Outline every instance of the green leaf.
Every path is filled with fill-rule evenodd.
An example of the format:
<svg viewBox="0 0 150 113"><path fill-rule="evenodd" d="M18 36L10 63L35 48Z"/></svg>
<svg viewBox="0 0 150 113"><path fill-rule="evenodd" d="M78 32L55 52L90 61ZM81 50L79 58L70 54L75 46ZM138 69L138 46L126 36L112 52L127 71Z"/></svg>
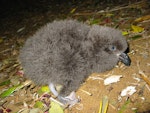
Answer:
<svg viewBox="0 0 150 113"><path fill-rule="evenodd" d="M122 31L122 35L124 36L130 34L126 31Z"/></svg>
<svg viewBox="0 0 150 113"><path fill-rule="evenodd" d="M130 105L130 100L127 100L120 109L118 113L124 113L124 112L126 109L128 105L129 103Z"/></svg>
<svg viewBox="0 0 150 113"><path fill-rule="evenodd" d="M20 85L19 85L12 87L5 91L0 94L0 98L4 98L11 95L13 92L18 90L24 87L25 86L29 85L31 82L32 81L27 81L29 80L26 81Z"/></svg>
<svg viewBox="0 0 150 113"><path fill-rule="evenodd" d="M144 31L144 28L143 28L139 26L131 25L131 27L134 33L139 33Z"/></svg>
<svg viewBox="0 0 150 113"><path fill-rule="evenodd" d="M6 80L6 81L0 83L0 86L6 85L10 84L10 80Z"/></svg>
<svg viewBox="0 0 150 113"><path fill-rule="evenodd" d="M35 108L39 108L42 109L44 107L42 102L40 101L36 101L36 103L34 105Z"/></svg>
<svg viewBox="0 0 150 113"><path fill-rule="evenodd" d="M3 38L0 37L0 43L4 42L3 41Z"/></svg>
<svg viewBox="0 0 150 113"><path fill-rule="evenodd" d="M76 10L76 8L73 8L70 12L72 15Z"/></svg>
<svg viewBox="0 0 150 113"><path fill-rule="evenodd" d="M108 105L108 97L106 96L104 96L102 100L100 102L99 112L97 113L107 113Z"/></svg>
<svg viewBox="0 0 150 113"><path fill-rule="evenodd" d="M50 106L52 107L49 109L49 113L64 113L63 108L57 103L53 102L52 101Z"/></svg>
<svg viewBox="0 0 150 113"><path fill-rule="evenodd" d="M136 35L132 37L131 36L130 40L135 40L143 37L140 35Z"/></svg>
<svg viewBox="0 0 150 113"><path fill-rule="evenodd" d="M91 25L95 24L99 24L101 20L99 19L91 19L89 20Z"/></svg>
<svg viewBox="0 0 150 113"><path fill-rule="evenodd" d="M48 86L42 86L38 91L39 94L48 93L50 92L50 90Z"/></svg>
<svg viewBox="0 0 150 113"><path fill-rule="evenodd" d="M102 112L102 113L106 113L108 108L108 97L106 96L104 96L103 99Z"/></svg>
<svg viewBox="0 0 150 113"><path fill-rule="evenodd" d="M13 86L15 87L12 87L5 91L0 94L1 99L2 98L6 98L5 97L9 96L16 90L17 86Z"/></svg>
<svg viewBox="0 0 150 113"><path fill-rule="evenodd" d="M108 13L104 16L107 17L111 17L115 15L112 13Z"/></svg>

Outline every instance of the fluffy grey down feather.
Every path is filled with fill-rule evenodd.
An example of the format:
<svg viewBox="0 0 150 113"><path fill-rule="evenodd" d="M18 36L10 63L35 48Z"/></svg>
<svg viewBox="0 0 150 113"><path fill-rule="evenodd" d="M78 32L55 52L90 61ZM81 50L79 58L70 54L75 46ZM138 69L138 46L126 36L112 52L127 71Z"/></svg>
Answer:
<svg viewBox="0 0 150 113"><path fill-rule="evenodd" d="M59 84L63 86L63 88L60 93L60 95L64 96L68 95L71 91L74 91L78 89L81 83L83 83L86 78L93 72L102 72L111 69L118 63L119 59L118 55L125 51L127 48L127 43L125 39L122 35L120 31L109 27L94 25L90 26L75 20L63 20L59 21L55 21L44 26L40 29L32 36L28 39L22 49L21 49L19 58L25 73L25 77L26 77L32 80L36 83L40 85L53 83L54 85Z"/></svg>

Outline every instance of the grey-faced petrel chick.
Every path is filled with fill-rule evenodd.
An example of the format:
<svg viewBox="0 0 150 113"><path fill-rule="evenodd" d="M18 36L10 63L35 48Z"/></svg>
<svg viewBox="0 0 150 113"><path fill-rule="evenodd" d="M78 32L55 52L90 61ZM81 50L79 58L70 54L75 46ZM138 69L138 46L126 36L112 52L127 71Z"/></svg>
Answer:
<svg viewBox="0 0 150 113"><path fill-rule="evenodd" d="M48 84L53 94L58 97L58 100L65 104L73 105L75 103L79 101L75 96L75 92L71 91L76 91L79 87L89 75L94 72L101 72L112 69L118 62L118 61L122 61L125 65L129 66L131 61L127 54L124 53L128 46L126 41L119 30L113 29L113 28L95 25L90 26L75 20L63 20L59 21L55 21L46 25L40 29L32 36L28 39L22 49L21 49L19 58L25 73L25 77L29 78L39 85ZM63 86L59 93L55 88L57 84Z"/></svg>

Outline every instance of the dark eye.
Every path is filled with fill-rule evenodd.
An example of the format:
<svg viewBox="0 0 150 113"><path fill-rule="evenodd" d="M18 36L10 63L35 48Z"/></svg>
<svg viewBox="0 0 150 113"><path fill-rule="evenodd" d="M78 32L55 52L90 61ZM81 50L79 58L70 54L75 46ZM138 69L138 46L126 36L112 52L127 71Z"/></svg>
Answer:
<svg viewBox="0 0 150 113"><path fill-rule="evenodd" d="M115 51L116 50L116 46L110 46L110 48L108 48L112 51Z"/></svg>

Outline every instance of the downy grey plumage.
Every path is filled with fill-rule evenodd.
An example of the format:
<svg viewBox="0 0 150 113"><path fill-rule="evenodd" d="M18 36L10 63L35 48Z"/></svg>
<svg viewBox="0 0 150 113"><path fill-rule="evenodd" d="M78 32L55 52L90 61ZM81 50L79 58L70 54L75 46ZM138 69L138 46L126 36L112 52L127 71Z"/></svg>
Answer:
<svg viewBox="0 0 150 113"><path fill-rule="evenodd" d="M122 35L120 31L109 27L94 25L90 26L78 21L74 20L63 20L59 21L55 21L44 26L40 29L32 36L28 39L22 49L21 49L19 58L25 73L25 77L26 77L32 80L36 83L40 85L53 83L55 85L59 84L63 86L63 87L59 95L66 96L73 91L77 90L79 87L90 74L94 72L101 72L112 69L118 62L120 60L127 65L130 65L130 60L128 56L124 52L128 47L127 43L125 39Z"/></svg>

